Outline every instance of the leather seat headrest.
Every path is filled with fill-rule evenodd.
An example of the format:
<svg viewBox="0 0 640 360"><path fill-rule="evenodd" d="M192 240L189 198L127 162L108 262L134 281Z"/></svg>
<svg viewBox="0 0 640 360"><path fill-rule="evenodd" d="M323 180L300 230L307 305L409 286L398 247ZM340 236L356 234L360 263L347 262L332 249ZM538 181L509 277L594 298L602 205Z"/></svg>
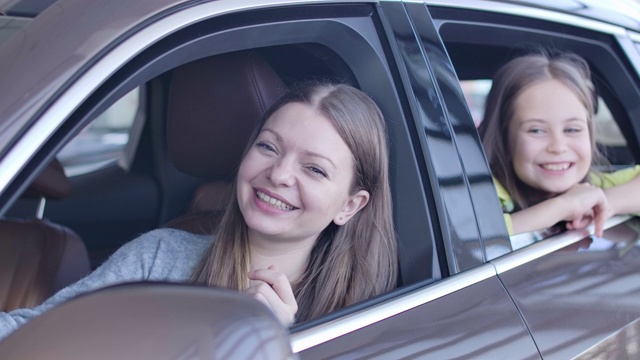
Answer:
<svg viewBox="0 0 640 360"><path fill-rule="evenodd" d="M25 194L28 197L43 197L49 199L61 199L67 197L71 190L71 184L65 173L62 164L55 158L38 176L33 182L27 190Z"/></svg>
<svg viewBox="0 0 640 360"><path fill-rule="evenodd" d="M173 70L168 107L168 123L167 127L169 155L175 166L181 171L193 176L210 180L225 179L234 173L240 161L247 142L254 128L268 108L286 92L286 86L264 59L255 52L237 52L205 58L184 65Z"/></svg>

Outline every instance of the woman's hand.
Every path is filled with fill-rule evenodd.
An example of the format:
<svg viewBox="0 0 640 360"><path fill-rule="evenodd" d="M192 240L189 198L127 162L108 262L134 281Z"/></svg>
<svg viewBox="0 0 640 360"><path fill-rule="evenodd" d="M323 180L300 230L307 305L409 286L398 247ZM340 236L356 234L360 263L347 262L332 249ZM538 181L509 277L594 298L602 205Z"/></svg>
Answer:
<svg viewBox="0 0 640 360"><path fill-rule="evenodd" d="M272 310L281 322L285 325L291 325L294 321L298 306L290 284L286 276L280 271L276 265L272 265L265 269L259 269L253 270L248 273L248 277L251 281L251 285L245 292L250 294L257 300L263 303Z"/></svg>
<svg viewBox="0 0 640 360"><path fill-rule="evenodd" d="M607 219L613 215L613 210L609 203L603 190L586 183L582 183L573 186L565 193L555 198L561 201L561 205L564 210L562 220L567 221L567 229L581 229L593 222L596 236L602 236L604 223Z"/></svg>

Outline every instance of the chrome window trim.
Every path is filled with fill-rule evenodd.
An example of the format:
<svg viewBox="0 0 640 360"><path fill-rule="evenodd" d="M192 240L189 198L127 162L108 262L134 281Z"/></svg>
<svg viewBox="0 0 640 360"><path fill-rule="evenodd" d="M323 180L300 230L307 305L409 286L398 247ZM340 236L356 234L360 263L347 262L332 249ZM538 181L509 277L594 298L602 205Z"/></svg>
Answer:
<svg viewBox="0 0 640 360"><path fill-rule="evenodd" d="M614 35L619 35L626 34L626 30L621 27L596 20L558 12L526 6L514 4L498 3L489 1L471 0L458 1L454 0L429 0L425 1L415 0L405 0L405 2L412 3L423 3L432 6L439 6L463 9L476 10L526 17L548 21L584 28Z"/></svg>
<svg viewBox="0 0 640 360"><path fill-rule="evenodd" d="M631 32L627 32L626 36L618 36L617 40L619 44L622 48L626 56L627 56L637 75L640 76L640 34L635 33Z"/></svg>
<svg viewBox="0 0 640 360"><path fill-rule="evenodd" d="M538 242L491 261L486 264L470 270L465 271L412 292L345 316L302 331L291 334L291 345L295 354L386 319L417 307L502 273L547 255L583 239L593 233L593 225L583 230L569 232ZM624 214L607 219L603 228L607 229L626 221L632 217Z"/></svg>
<svg viewBox="0 0 640 360"><path fill-rule="evenodd" d="M431 284L402 296L384 302L331 321L324 323L309 329L297 332L291 334L291 343L294 354L300 352L386 319L417 307L497 275L494 267L490 264L485 264L478 267L468 270Z"/></svg>
<svg viewBox="0 0 640 360"><path fill-rule="evenodd" d="M510 270L537 259L545 256L581 240L593 234L594 229L593 225L589 225L586 229L567 232L524 247L494 260L490 261L495 267L498 274L504 273ZM632 217L628 215L619 215L609 218L605 223L604 228L608 229L626 221Z"/></svg>

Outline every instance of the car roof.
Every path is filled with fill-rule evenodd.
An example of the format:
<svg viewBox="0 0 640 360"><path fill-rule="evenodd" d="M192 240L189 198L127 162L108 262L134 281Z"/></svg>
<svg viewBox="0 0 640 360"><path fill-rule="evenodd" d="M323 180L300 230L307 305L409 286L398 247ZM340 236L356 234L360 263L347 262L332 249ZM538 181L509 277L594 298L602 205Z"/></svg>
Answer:
<svg viewBox="0 0 640 360"><path fill-rule="evenodd" d="M605 1L599 0L502 0L497 2L521 4L537 8L548 9L594 19L625 27L636 31L640 31L640 1L636 0L609 0ZM34 17L44 10L57 0L6 0L0 2L0 12L11 16Z"/></svg>
<svg viewBox="0 0 640 360"><path fill-rule="evenodd" d="M592 19L621 27L635 31L640 32L640 1L636 0L523 0L426 0L427 3L433 5L447 5L488 10L496 10L500 11L504 10L505 5L519 5L531 8L550 11L578 16L587 19Z"/></svg>
<svg viewBox="0 0 640 360"><path fill-rule="evenodd" d="M31 18L36 16L56 1L57 0L0 0L0 12L5 15L23 17L27 17Z"/></svg>
<svg viewBox="0 0 640 360"><path fill-rule="evenodd" d="M514 0L513 3L519 3L541 8L551 9L561 12L568 13L609 23L637 31L640 31L640 2L636 0L608 0L606 1L598 0Z"/></svg>

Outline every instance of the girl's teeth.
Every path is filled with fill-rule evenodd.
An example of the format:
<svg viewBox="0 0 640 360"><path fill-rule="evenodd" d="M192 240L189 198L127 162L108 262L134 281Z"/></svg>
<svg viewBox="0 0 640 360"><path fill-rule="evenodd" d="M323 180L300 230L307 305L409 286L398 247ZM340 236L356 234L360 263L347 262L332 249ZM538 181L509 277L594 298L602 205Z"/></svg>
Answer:
<svg viewBox="0 0 640 360"><path fill-rule="evenodd" d="M550 170L556 171L565 170L569 168L569 164L567 163L563 163L565 164L549 164L543 165L543 168Z"/></svg>
<svg viewBox="0 0 640 360"><path fill-rule="evenodd" d="M260 199L265 202L268 203L273 206L282 210L291 210L294 208L293 207L267 195L259 191L258 190L257 194Z"/></svg>

